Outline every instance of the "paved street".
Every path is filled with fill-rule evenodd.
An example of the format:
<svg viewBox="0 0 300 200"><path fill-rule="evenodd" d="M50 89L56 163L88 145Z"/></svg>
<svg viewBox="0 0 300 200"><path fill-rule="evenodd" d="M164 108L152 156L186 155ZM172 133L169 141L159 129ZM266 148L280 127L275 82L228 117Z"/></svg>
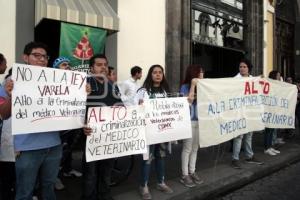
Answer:
<svg viewBox="0 0 300 200"><path fill-rule="evenodd" d="M277 156L273 157L263 154L263 134L255 133L253 139L254 149L256 157L266 163L261 166L259 166L242 162L242 170L233 169L230 165L231 155L229 151L230 147L230 142L208 148L203 148L199 150L197 164L197 171L204 180L203 184L191 189L185 187L179 182L180 172L180 161L181 145L174 145L172 154L166 160L166 180L174 190L174 194L170 195L163 194L154 188L156 182L154 168L150 180L150 188L153 195L153 199L168 200L206 199L210 200L223 193L246 184L252 181L259 179L283 168L290 166L289 168L285 169L281 172L277 172L274 178L270 178L265 181L257 181L258 185L254 187L233 195L228 195L223 199L273 199L274 195L277 199L293 199L293 192L298 189L291 186L298 186L292 183L297 182L300 187L300 164L289 166L291 162L300 160L300 133L293 139L286 140L286 144L280 147L281 154ZM112 192L116 200L141 199L138 193L138 184L140 168L140 156L135 156L135 163L132 171L128 179L119 185L112 188ZM62 180L66 187L63 191L57 191L58 200L62 200L71 199L76 200L80 199L82 185L81 184L81 178L63 178ZM81 167L81 153L74 153L74 159L73 166L80 171ZM279 194L285 187L290 187L292 192L286 192L286 198L282 198ZM262 194L258 197L252 197L257 194ZM269 180L281 180L280 184L276 181ZM271 195L276 191L278 194ZM244 159L242 152L241 159Z"/></svg>
<svg viewBox="0 0 300 200"><path fill-rule="evenodd" d="M275 173L269 176L254 182L254 183L248 185L225 196L217 199L220 200L294 200L299 199L300 193L300 162L297 163Z"/></svg>

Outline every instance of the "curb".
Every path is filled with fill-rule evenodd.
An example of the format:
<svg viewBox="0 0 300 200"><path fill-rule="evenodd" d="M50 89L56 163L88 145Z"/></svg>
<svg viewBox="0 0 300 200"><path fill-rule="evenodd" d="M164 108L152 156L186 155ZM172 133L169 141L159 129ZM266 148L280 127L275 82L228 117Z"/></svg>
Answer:
<svg viewBox="0 0 300 200"><path fill-rule="evenodd" d="M285 154L289 155L283 155L277 159L271 159L264 164L260 166L253 164L251 168L242 171L234 175L229 176L218 180L212 183L202 185L184 192L168 199L173 200L187 200L196 199L198 200L213 199L221 195L240 188L250 183L267 176L288 166L296 162L300 161L300 153L299 149L285 149Z"/></svg>

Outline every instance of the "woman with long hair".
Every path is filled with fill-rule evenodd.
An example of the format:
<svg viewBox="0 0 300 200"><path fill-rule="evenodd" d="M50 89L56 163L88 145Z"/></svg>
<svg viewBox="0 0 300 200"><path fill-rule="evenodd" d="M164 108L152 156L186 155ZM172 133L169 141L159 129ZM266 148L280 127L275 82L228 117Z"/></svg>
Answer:
<svg viewBox="0 0 300 200"><path fill-rule="evenodd" d="M264 152L265 154L273 156L279 154L280 152L272 147L274 138L277 138L277 129L271 128L267 128L265 129L264 140ZM276 70L274 70L269 73L269 78L271 79L280 81L281 77L280 72Z"/></svg>
<svg viewBox="0 0 300 200"><path fill-rule="evenodd" d="M151 194L149 190L148 185L149 178L151 166L151 162L154 158L158 182L157 189L165 193L171 193L174 191L164 182L165 178L165 166L164 157L166 156L167 152L170 147L169 143L162 143L160 144L156 144L148 146L148 154L143 156L143 159L141 169L141 177L140 192L143 199L152 199ZM169 87L167 82L165 78L163 66L159 65L154 65L150 67L147 76L142 87L137 92L136 99L141 105L144 101L144 99L163 98L168 97L169 92Z"/></svg>
<svg viewBox="0 0 300 200"><path fill-rule="evenodd" d="M186 187L193 187L204 182L199 178L199 177L195 171L196 167L197 154L199 146L199 127L198 123L197 104L197 100L195 99L196 89L196 84L198 80L204 78L204 69L199 65L189 65L186 70L185 77L180 89L180 93L184 96L189 96L190 108L190 112L192 128L192 138L187 139L183 140L183 145L181 157L182 165L181 164L182 172L182 176L180 180Z"/></svg>

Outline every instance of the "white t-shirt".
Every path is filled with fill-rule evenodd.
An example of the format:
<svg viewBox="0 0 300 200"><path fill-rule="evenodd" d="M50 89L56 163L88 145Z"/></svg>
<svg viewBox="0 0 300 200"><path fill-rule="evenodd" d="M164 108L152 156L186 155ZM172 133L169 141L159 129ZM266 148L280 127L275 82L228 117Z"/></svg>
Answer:
<svg viewBox="0 0 300 200"><path fill-rule="evenodd" d="M140 87L140 86L137 82L137 81L132 78L131 78L127 80L126 80L118 85L118 86L120 90L122 102L123 102L125 106L137 105L139 103L135 101L135 95L137 91Z"/></svg>

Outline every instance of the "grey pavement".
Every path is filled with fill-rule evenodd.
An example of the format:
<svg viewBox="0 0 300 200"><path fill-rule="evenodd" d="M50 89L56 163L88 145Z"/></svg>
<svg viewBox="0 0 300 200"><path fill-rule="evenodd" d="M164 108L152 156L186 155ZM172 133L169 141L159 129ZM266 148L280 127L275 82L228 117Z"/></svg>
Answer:
<svg viewBox="0 0 300 200"><path fill-rule="evenodd" d="M222 197L215 199L216 200L298 200L300 196L300 162L296 163L283 169L271 175L256 181Z"/></svg>
<svg viewBox="0 0 300 200"><path fill-rule="evenodd" d="M156 179L154 167L153 165L149 186L153 199L165 200L166 199L178 200L195 199L212 199L217 196L225 193L231 190L237 189L256 180L271 174L287 166L300 160L300 137L299 132L294 138L286 140L286 144L278 147L281 152L279 155L273 156L263 154L263 133L255 133L253 137L253 148L255 157L264 162L264 165L249 164L244 162L243 151L240 156L243 169L234 169L230 166L231 162L230 141L223 144L207 148L200 149L198 153L197 168L197 173L204 179L204 183L193 188L187 188L179 182L181 159L181 144L173 145L173 153L166 158L166 183L170 185L175 192L172 194L164 194L155 189ZM142 199L138 193L139 181L140 165L141 156L135 156L135 162L133 170L128 179L119 185L111 189L115 200L129 200ZM57 192L58 200L64 200L71 199L76 200L80 198L81 192L81 182L80 178L64 178L63 183L67 186L65 190ZM81 154L77 152L75 155L74 167L80 170L80 158Z"/></svg>

